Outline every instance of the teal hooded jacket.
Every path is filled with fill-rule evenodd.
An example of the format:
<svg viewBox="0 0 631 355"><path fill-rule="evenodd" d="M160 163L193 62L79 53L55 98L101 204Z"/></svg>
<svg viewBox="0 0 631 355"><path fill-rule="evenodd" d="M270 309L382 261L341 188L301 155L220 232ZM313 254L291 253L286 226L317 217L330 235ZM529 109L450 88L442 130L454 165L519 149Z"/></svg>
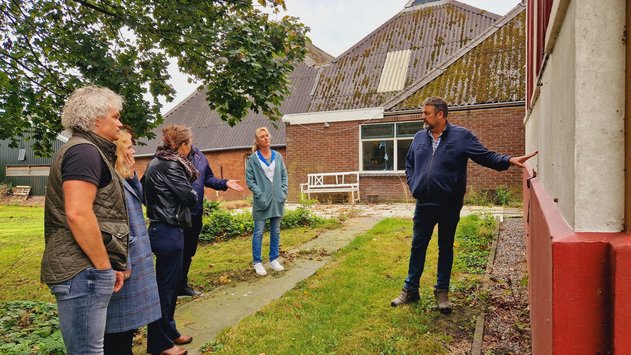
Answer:
<svg viewBox="0 0 631 355"><path fill-rule="evenodd" d="M246 184L253 194L252 215L254 220L265 220L274 217L282 217L284 214L284 207L288 191L288 179L287 172L282 155L275 151L275 164L273 183L267 178L260 164L256 153L251 154L246 163Z"/></svg>

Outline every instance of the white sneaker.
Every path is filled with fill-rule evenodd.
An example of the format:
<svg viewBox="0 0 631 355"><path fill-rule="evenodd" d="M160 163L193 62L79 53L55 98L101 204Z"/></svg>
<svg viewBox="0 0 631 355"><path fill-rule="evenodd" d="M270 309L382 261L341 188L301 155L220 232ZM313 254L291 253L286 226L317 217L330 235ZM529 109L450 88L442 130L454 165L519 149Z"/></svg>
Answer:
<svg viewBox="0 0 631 355"><path fill-rule="evenodd" d="M270 262L270 266L276 271L283 271L284 269L284 267L279 263L278 259L276 259Z"/></svg>
<svg viewBox="0 0 631 355"><path fill-rule="evenodd" d="M267 272L263 265L259 261L259 263L254 264L254 269L257 274L261 276L263 276L267 275Z"/></svg>

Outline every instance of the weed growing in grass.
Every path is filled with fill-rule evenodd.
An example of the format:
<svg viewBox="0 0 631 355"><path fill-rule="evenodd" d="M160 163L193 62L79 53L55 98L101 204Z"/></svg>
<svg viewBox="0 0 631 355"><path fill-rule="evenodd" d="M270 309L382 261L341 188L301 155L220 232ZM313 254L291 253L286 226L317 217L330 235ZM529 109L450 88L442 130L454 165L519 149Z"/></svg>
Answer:
<svg viewBox="0 0 631 355"><path fill-rule="evenodd" d="M500 205L502 206L506 206L510 205L513 200L513 196L511 191L507 186L503 185L504 186L499 186L495 191L496 196L495 198L495 202Z"/></svg>
<svg viewBox="0 0 631 355"><path fill-rule="evenodd" d="M461 219L456 232L455 241L458 247L459 252L455 260L455 264L462 270L469 273L478 274L484 273L489 254L489 245L492 241L496 223L495 219L489 215L480 216L476 215L471 215Z"/></svg>

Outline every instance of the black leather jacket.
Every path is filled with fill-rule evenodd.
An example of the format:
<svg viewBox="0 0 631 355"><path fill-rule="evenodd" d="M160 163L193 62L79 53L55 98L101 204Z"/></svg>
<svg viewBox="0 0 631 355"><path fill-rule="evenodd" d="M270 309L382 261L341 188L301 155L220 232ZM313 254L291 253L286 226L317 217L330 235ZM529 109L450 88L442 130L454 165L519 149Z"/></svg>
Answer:
<svg viewBox="0 0 631 355"><path fill-rule="evenodd" d="M154 158L149 164L143 177L144 193L146 202L148 218L153 222L159 222L186 228L191 226L191 215L190 210L195 204L198 197L192 186L191 182L186 175L185 168L179 162Z"/></svg>

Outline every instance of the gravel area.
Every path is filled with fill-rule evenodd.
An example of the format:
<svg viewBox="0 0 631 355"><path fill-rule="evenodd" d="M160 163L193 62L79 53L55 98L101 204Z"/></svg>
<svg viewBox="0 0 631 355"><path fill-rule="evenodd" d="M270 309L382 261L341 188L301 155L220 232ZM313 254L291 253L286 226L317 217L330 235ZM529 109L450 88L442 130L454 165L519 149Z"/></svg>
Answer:
<svg viewBox="0 0 631 355"><path fill-rule="evenodd" d="M488 285L489 301L485 322L482 350L482 354L531 354L531 335L528 300L528 280L524 228L522 218L506 218L500 226L496 255L490 276L490 280Z"/></svg>

